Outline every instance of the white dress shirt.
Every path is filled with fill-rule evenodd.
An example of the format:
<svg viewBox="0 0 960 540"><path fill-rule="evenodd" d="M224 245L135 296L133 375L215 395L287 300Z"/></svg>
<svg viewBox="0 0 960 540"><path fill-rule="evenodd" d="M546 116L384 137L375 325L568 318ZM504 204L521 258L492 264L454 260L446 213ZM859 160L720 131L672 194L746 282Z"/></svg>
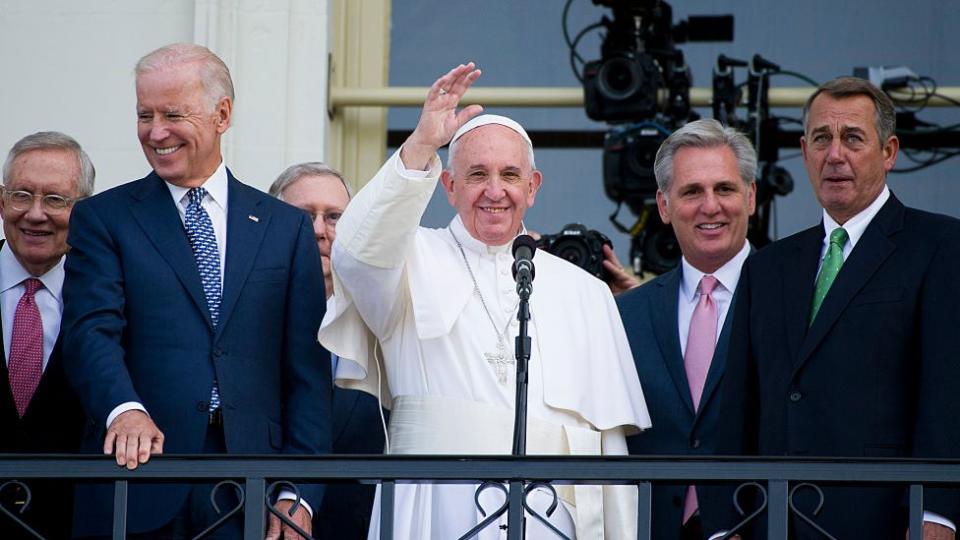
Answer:
<svg viewBox="0 0 960 540"><path fill-rule="evenodd" d="M8 241L0 249L0 320L2 320L3 340L5 361L9 364L14 317L17 305L25 290L23 281L32 277L37 277L44 285L35 293L35 300L41 316L43 331L43 369L45 370L59 333L63 306L61 293L64 280L63 258L52 268L41 276L34 276L24 269L14 254Z"/></svg>
<svg viewBox="0 0 960 540"><path fill-rule="evenodd" d="M848 234L848 240L843 248L843 259L846 260L872 220L890 197L890 193L886 184L875 200L866 208L842 224L839 224L823 209L823 223L825 232L818 270L818 275L829 246L831 233L842 226Z"/></svg>
<svg viewBox="0 0 960 540"><path fill-rule="evenodd" d="M745 241L741 250L733 257L712 274L718 281L718 286L714 289L712 296L717 309L718 316L716 338L719 338L733 298L743 265L750 253L751 245ZM685 355L690 323L695 308L700 299L699 284L705 273L695 268L683 257L681 261L682 269L682 277L678 294L678 326L681 351L681 356Z"/></svg>

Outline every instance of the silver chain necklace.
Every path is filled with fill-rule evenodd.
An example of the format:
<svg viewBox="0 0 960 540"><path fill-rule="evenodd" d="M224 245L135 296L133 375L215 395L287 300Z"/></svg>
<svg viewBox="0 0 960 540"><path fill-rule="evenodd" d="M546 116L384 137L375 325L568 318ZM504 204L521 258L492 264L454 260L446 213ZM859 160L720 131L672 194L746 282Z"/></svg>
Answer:
<svg viewBox="0 0 960 540"><path fill-rule="evenodd" d="M459 249L474 286L473 292L479 299L485 313L492 326L497 337L497 353L483 353L484 359L495 370L498 382L502 385L507 384L507 368L516 363L513 354L506 348L505 337L512 318L508 317L503 332L499 330L480 290L478 282L470 265L462 244L448 225L448 231Z"/></svg>

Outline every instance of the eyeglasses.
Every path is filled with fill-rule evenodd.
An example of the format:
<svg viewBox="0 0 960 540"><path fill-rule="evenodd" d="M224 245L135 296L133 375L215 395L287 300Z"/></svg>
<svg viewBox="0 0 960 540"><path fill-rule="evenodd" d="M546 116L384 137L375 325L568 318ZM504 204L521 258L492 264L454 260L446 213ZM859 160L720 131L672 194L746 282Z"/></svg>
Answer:
<svg viewBox="0 0 960 540"><path fill-rule="evenodd" d="M342 211L334 211L315 213L304 210L304 211L311 220L311 222L315 222L317 218L321 218L326 225L330 227L335 227L342 215Z"/></svg>
<svg viewBox="0 0 960 540"><path fill-rule="evenodd" d="M60 213L81 198L70 198L55 194L34 194L28 191L20 190L15 190L11 191L4 187L3 194L6 199L14 210L19 211L25 211L31 208L35 199L40 197L42 207L45 212L52 214Z"/></svg>

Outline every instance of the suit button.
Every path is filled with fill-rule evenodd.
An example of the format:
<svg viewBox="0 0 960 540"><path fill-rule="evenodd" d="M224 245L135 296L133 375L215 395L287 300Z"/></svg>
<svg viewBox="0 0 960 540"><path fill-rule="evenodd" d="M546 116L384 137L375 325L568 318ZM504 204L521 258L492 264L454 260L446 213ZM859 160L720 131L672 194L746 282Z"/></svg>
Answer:
<svg viewBox="0 0 960 540"><path fill-rule="evenodd" d="M208 402L204 401L198 401L196 405L196 409L201 412L208 412L209 408Z"/></svg>
<svg viewBox="0 0 960 540"><path fill-rule="evenodd" d="M213 351L213 356L217 358L221 357L223 353L221 349L217 348L216 347Z"/></svg>
<svg viewBox="0 0 960 540"><path fill-rule="evenodd" d="M691 444L691 448L695 449L699 449L701 445L701 443L700 439L694 439Z"/></svg>
<svg viewBox="0 0 960 540"><path fill-rule="evenodd" d="M795 391L791 393L789 397L790 401L795 402L799 402L802 398L802 394L798 391Z"/></svg>

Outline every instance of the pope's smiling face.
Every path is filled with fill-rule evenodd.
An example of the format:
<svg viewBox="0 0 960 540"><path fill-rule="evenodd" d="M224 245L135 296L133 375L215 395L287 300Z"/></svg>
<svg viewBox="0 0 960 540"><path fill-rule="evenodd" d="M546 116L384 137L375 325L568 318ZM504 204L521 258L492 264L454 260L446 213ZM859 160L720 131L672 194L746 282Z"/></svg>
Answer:
<svg viewBox="0 0 960 540"><path fill-rule="evenodd" d="M195 187L200 185L214 172L221 162L220 139L230 124L232 105L230 98L224 96L211 105L201 81L198 62L160 68L139 74L136 83L138 126L138 137L147 160L159 176L172 184L184 187Z"/></svg>
<svg viewBox="0 0 960 540"><path fill-rule="evenodd" d="M533 205L536 193L542 183L542 175L531 163L529 146L517 132L507 127L495 124L488 124L469 131L456 142L456 150L447 170L440 177L451 206L455 207L467 230L473 237L487 245L503 245L508 243L519 233L526 210Z"/></svg>

